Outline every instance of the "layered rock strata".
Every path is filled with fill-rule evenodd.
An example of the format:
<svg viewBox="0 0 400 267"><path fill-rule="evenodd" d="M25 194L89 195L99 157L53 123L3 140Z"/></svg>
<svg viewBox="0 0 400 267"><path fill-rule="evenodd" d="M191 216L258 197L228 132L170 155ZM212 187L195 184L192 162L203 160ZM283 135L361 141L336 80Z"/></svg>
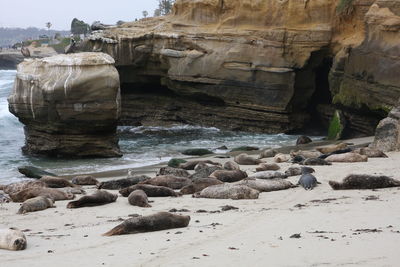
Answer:
<svg viewBox="0 0 400 267"><path fill-rule="evenodd" d="M40 59L29 59L19 64L13 91L8 100L10 110L25 126L26 144L23 149L26 153L68 157L113 157L121 155L118 145L118 139L116 135L116 129L120 113L120 86L118 73L114 66L114 60L108 55L101 53L81 53L69 55L61 55Z"/></svg>

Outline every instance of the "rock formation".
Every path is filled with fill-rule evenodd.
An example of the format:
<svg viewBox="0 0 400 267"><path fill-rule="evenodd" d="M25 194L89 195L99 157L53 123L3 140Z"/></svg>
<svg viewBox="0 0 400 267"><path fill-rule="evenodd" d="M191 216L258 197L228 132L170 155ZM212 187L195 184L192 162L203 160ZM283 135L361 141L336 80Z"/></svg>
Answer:
<svg viewBox="0 0 400 267"><path fill-rule="evenodd" d="M101 51L113 56L120 74L122 95L122 123L133 125L188 123L227 129L276 133L303 127L311 116L321 116L327 125L335 110L342 110L349 130L358 134L372 134L378 121L386 115L388 110L400 95L400 82L397 78L400 71L399 58L400 35L399 30L400 0L375 0L292 0L288 1L220 0L176 0L172 15L147 19L98 32L90 37L89 47L94 51Z"/></svg>
<svg viewBox="0 0 400 267"><path fill-rule="evenodd" d="M61 55L40 59L28 59L18 65L18 71L13 91L8 100L10 110L25 126L26 145L23 149L26 153L68 157L113 157L121 155L118 145L118 139L116 135L116 129L120 113L120 86L118 73L114 66L114 60L108 55L101 53L80 53L69 55Z"/></svg>

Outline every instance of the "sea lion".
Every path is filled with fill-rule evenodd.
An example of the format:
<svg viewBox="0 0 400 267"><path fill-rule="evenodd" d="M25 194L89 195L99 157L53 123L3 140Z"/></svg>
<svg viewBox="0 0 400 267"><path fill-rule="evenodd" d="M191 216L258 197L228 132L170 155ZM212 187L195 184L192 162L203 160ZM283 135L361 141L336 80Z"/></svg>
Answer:
<svg viewBox="0 0 400 267"><path fill-rule="evenodd" d="M168 175L173 175L179 177L189 177L190 175L190 173L186 170L178 168L167 167L163 167L158 171L157 176Z"/></svg>
<svg viewBox="0 0 400 267"><path fill-rule="evenodd" d="M247 178L243 180L237 183L237 184L241 185L245 185L261 192L268 192L282 190L288 189L294 187L296 187L289 181L282 179L273 179L263 180L251 178Z"/></svg>
<svg viewBox="0 0 400 267"><path fill-rule="evenodd" d="M193 182L189 179L184 177L178 177L171 175L166 175L162 176L158 176L154 178L149 179L140 183L141 184L148 184L157 186L161 186L168 187L172 189L180 189L192 183Z"/></svg>
<svg viewBox="0 0 400 267"><path fill-rule="evenodd" d="M6 194L0 193L0 204L3 203L7 203L11 202L11 200L9 196L7 195L9 194Z"/></svg>
<svg viewBox="0 0 400 267"><path fill-rule="evenodd" d="M274 160L276 163L280 163L287 162L290 160L290 156L289 155L281 154L283 153L279 153L274 156Z"/></svg>
<svg viewBox="0 0 400 267"><path fill-rule="evenodd" d="M227 182L230 183L239 181L247 177L247 173L243 171L239 170L232 170L234 171L226 170L216 170L218 171L214 171L209 177L211 178L215 178L223 182Z"/></svg>
<svg viewBox="0 0 400 267"><path fill-rule="evenodd" d="M231 184L227 184L223 184L210 186L206 188L201 191L194 194L193 197L197 198L201 198L224 199L231 199L235 200L244 199L257 199L259 196L259 191L251 188L245 185Z"/></svg>
<svg viewBox="0 0 400 267"><path fill-rule="evenodd" d="M325 159L330 156L333 155L340 154L349 153L347 152L352 152L352 149L350 148L344 148L346 149L337 150L333 152L327 154L323 154L318 157L318 158Z"/></svg>
<svg viewBox="0 0 400 267"><path fill-rule="evenodd" d="M375 189L393 187L400 187L400 181L386 176L371 175L365 174L351 174L344 178L342 182L329 181L329 185L335 190L354 189Z"/></svg>
<svg viewBox="0 0 400 267"><path fill-rule="evenodd" d="M238 164L241 165L257 165L261 163L263 163L263 161L259 159L256 159L252 157L245 153L243 153L234 157L234 161Z"/></svg>
<svg viewBox="0 0 400 267"><path fill-rule="evenodd" d="M0 249L3 249L15 251L23 250L26 248L27 244L26 238L25 236L19 229L15 228L10 228L6 229L0 229Z"/></svg>
<svg viewBox="0 0 400 267"><path fill-rule="evenodd" d="M180 191L181 194L192 194L200 191L210 186L224 183L219 180L214 178L201 178L193 180L193 183L182 188Z"/></svg>
<svg viewBox="0 0 400 267"><path fill-rule="evenodd" d="M368 161L368 157L365 155L361 155L357 153L349 152L348 153L331 155L325 159L328 162L366 162Z"/></svg>
<svg viewBox="0 0 400 267"><path fill-rule="evenodd" d="M18 192L14 194L10 194L11 199L15 202L23 202L27 200L28 199L33 198L38 196L42 196L47 197L55 201L64 200L69 200L74 198L74 194L70 193L66 193L60 190L51 188L41 187L36 187L32 188L28 188Z"/></svg>
<svg viewBox="0 0 400 267"><path fill-rule="evenodd" d="M94 194L86 196L84 196L79 199L75 201L72 201L67 204L67 208L71 208L69 209L75 208L88 207L104 205L110 203L115 202L118 197L116 194L113 194L106 191L99 190L94 193Z"/></svg>
<svg viewBox="0 0 400 267"><path fill-rule="evenodd" d="M46 185L44 182L40 181L23 181L21 182L14 183L7 185L0 185L0 190L3 190L7 195L15 194L25 189L30 188L42 187L46 187Z"/></svg>
<svg viewBox="0 0 400 267"><path fill-rule="evenodd" d="M179 168L181 168L187 170L194 170L195 166L201 162L218 166L221 166L221 164L216 162L214 162L210 160L193 160L195 161L190 161L183 163L179 164Z"/></svg>
<svg viewBox="0 0 400 267"><path fill-rule="evenodd" d="M83 175L85 176L77 176L72 178L72 183L78 185L98 185L99 183L99 181L92 176L88 175Z"/></svg>
<svg viewBox="0 0 400 267"><path fill-rule="evenodd" d="M52 188L56 188L73 187L78 187L78 186L73 184L67 180L62 178L50 176L41 176L43 177L38 180L45 183L47 187Z"/></svg>
<svg viewBox="0 0 400 267"><path fill-rule="evenodd" d="M260 171L262 172L257 172L248 176L249 178L264 179L284 178L285 178L289 177L284 173L276 171Z"/></svg>
<svg viewBox="0 0 400 267"><path fill-rule="evenodd" d="M53 207L54 201L51 199L46 197L40 196L33 198L27 200L22 203L20 208L17 213L18 214L22 214L30 212L40 211L49 208Z"/></svg>
<svg viewBox="0 0 400 267"><path fill-rule="evenodd" d="M231 161L228 161L224 163L223 168L223 169L228 170L240 170L240 166L235 162Z"/></svg>
<svg viewBox="0 0 400 267"><path fill-rule="evenodd" d="M181 194L176 192L170 188L162 186L158 186L143 184L138 184L125 188L121 189L119 192L122 196L127 197L128 197L130 193L134 191L139 189L144 191L148 197L166 197L170 196L175 197L181 196Z"/></svg>
<svg viewBox="0 0 400 267"><path fill-rule="evenodd" d="M104 234L102 236L108 236L128 234L133 234L147 232L165 230L170 229L187 227L190 221L190 216L183 216L170 213L166 212L159 212L153 215L145 216L141 216L128 219Z"/></svg>
<svg viewBox="0 0 400 267"><path fill-rule="evenodd" d="M293 151L289 154L293 157L294 157L299 155L304 157L305 158L316 158L322 155L322 153L318 151L305 151L299 150L297 151Z"/></svg>
<svg viewBox="0 0 400 267"><path fill-rule="evenodd" d="M144 207L153 207L148 203L148 199L146 193L142 190L136 190L132 192L131 192L128 197L128 201L131 205L135 206Z"/></svg>
<svg viewBox="0 0 400 267"><path fill-rule="evenodd" d="M296 141L296 145L298 145L307 144L312 142L312 139L307 136L303 135L301 137L300 135Z"/></svg>
<svg viewBox="0 0 400 267"><path fill-rule="evenodd" d="M326 160L318 158L311 158L304 160L302 164L305 165L310 165L314 166L321 165L332 165L331 163L326 161Z"/></svg>
<svg viewBox="0 0 400 267"><path fill-rule="evenodd" d="M276 150L272 149L266 149L262 151L259 156L259 159L266 158L274 157L274 156L279 153Z"/></svg>
<svg viewBox="0 0 400 267"><path fill-rule="evenodd" d="M189 177L192 180L202 178L208 178L213 172L218 170L222 170L222 168L218 166L212 166L208 167L202 168L198 170L193 174Z"/></svg>
<svg viewBox="0 0 400 267"><path fill-rule="evenodd" d="M309 173L306 173L301 176L298 182L298 184L302 186L303 188L307 190L311 190L316 186L318 182L316 178L316 177Z"/></svg>
<svg viewBox="0 0 400 267"><path fill-rule="evenodd" d="M326 146L318 147L315 149L323 154L326 154L331 153L335 151L340 150L347 148L347 144L343 143L339 143L341 144L337 144Z"/></svg>
<svg viewBox="0 0 400 267"><path fill-rule="evenodd" d="M388 158L388 157L382 150L367 147L361 148L354 150L354 152L361 155L365 155L369 157L370 158Z"/></svg>
<svg viewBox="0 0 400 267"><path fill-rule="evenodd" d="M119 190L130 186L135 185L141 182L143 182L151 178L145 175L139 175L141 176L136 176L128 178L113 180L102 182L97 186L99 190L100 189Z"/></svg>
<svg viewBox="0 0 400 267"><path fill-rule="evenodd" d="M285 174L288 176L295 176L306 173L305 172L305 170L308 170L307 174L308 173L312 173L316 171L312 168L308 167L289 167L288 170L285 171Z"/></svg>
<svg viewBox="0 0 400 267"><path fill-rule="evenodd" d="M260 163L256 169L256 172L266 171L270 170L272 171L276 171L280 169L280 166L278 164L274 163L269 163L271 164L265 163L261 163L261 165Z"/></svg>

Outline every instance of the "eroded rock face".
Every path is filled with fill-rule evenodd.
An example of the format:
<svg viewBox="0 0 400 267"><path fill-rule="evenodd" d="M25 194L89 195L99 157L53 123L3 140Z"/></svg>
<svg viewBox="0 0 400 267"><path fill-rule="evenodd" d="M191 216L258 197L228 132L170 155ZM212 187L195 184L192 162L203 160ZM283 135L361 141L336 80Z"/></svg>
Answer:
<svg viewBox="0 0 400 267"><path fill-rule="evenodd" d="M117 122L120 115L120 92L119 75L114 66L114 60L108 55L101 53L81 53L69 55L60 55L47 58L26 60L19 65L13 91L9 99L9 109L25 126L26 144L23 149L27 153L69 157L113 157L121 155L118 145L118 140L116 133Z"/></svg>
<svg viewBox="0 0 400 267"><path fill-rule="evenodd" d="M122 123L133 125L167 125L179 123L213 126L226 129L275 133L300 128L309 120L310 110L327 121L333 116L330 110L342 109L350 131L365 134L372 134L378 121L383 118L400 94L398 76L399 38L398 15L400 8L400 1L372 0L345 1L349 6L344 17L337 12L337 6L344 1L334 0L292 1L216 0L176 0L171 16L146 19L103 31L90 37L91 50L105 52L114 58L121 77L122 101ZM315 108L319 104L329 105L322 114ZM328 79L332 56L333 66Z"/></svg>

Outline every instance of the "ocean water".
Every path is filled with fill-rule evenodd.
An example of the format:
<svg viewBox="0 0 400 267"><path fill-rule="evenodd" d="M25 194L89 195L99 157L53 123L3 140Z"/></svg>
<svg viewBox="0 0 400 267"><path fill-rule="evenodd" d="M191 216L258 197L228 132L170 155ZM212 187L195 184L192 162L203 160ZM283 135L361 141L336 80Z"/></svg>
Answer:
<svg viewBox="0 0 400 267"><path fill-rule="evenodd" d="M277 135L224 131L214 128L184 125L168 127L119 127L120 143L121 150L124 154L123 158L107 159L91 159L69 160L41 158L25 156L21 152L21 148L24 144L24 138L23 125L8 110L7 98L12 89L16 71L6 71L0 70L0 166L1 170L0 179L0 184L10 183L23 179L22 175L18 173L17 167L23 165L32 165L61 175L72 174L77 174L126 168L132 168L151 165L167 161L173 157L185 157L179 151L190 148L207 148L219 153L227 152L214 150L218 147L224 145L230 148L246 145L260 147L277 147L294 144L298 136L294 135L276 134Z"/></svg>

